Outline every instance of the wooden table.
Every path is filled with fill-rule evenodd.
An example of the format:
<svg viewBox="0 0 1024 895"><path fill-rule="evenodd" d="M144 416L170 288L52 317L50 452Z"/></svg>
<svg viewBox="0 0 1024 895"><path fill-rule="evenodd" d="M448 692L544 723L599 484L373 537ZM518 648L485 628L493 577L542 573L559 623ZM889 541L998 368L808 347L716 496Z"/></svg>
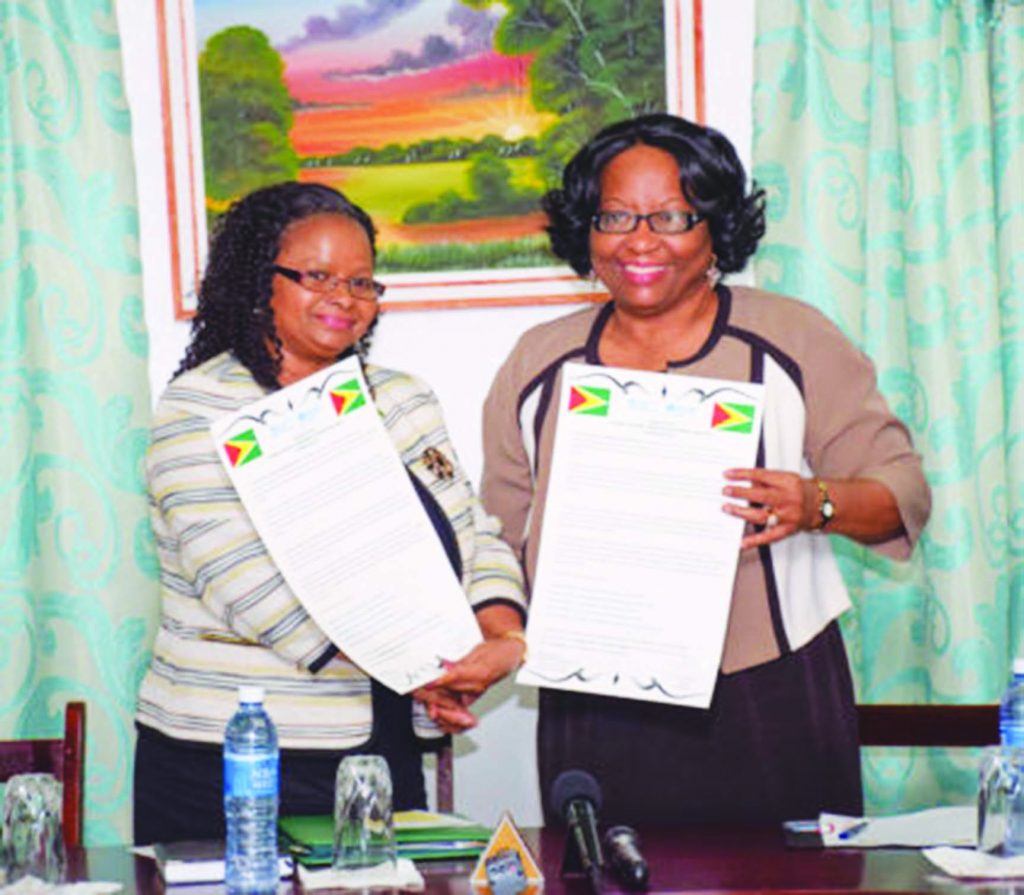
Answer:
<svg viewBox="0 0 1024 895"><path fill-rule="evenodd" d="M641 835L641 848L651 868L651 893L711 892L730 893L919 892L982 895L1024 895L1024 880L973 885L949 879L925 860L918 850L888 849L786 849L779 829L743 830L649 832ZM165 888L151 861L135 857L124 848L101 848L75 851L68 857L71 878L119 881L125 884L125 895L164 895ZM563 852L564 830L526 830L524 834L545 872L544 895L592 895L584 879L560 879L559 872ZM473 895L467 879L474 863L442 864L427 862L419 865L427 880L427 895ZM190 886L175 886L170 890L177 895L189 895ZM610 879L605 888L609 895L621 892ZM202 886L203 895L212 889Z"/></svg>

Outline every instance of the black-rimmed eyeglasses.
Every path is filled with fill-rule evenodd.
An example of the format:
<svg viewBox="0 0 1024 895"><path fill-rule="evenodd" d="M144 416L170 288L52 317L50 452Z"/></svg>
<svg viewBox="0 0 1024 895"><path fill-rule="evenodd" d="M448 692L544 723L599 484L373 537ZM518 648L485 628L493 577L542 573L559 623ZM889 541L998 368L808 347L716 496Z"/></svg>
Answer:
<svg viewBox="0 0 1024 895"><path fill-rule="evenodd" d="M313 292L322 293L336 292L343 286L352 298L364 301L377 301L384 295L386 288L385 284L368 277L342 277L324 270L298 270L274 264L274 271Z"/></svg>
<svg viewBox="0 0 1024 895"><path fill-rule="evenodd" d="M666 210L643 214L638 214L623 210L597 211L592 220L593 228L600 233L623 234L632 233L638 228L640 221L646 221L651 231L660 234L680 234L692 230L704 219L703 215L697 212L678 210Z"/></svg>

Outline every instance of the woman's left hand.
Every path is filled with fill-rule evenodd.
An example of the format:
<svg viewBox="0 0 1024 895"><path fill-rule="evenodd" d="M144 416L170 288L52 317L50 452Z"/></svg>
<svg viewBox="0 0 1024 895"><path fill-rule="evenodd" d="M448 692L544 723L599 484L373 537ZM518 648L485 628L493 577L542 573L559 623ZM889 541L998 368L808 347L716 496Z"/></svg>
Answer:
<svg viewBox="0 0 1024 895"><path fill-rule="evenodd" d="M743 519L755 526L763 526L763 530L745 536L741 542L741 550L777 542L797 532L812 528L815 520L817 492L813 482L792 472L754 468L754 469L727 469L724 476L731 482L748 482L748 485L728 485L722 490L725 496L746 501L746 504L726 503L723 507L724 512Z"/></svg>

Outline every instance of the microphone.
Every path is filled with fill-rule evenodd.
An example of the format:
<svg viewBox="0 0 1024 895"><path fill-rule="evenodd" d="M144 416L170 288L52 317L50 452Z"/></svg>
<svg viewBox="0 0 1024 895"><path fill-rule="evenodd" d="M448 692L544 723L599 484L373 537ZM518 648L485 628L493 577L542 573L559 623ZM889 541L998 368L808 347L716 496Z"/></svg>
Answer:
<svg viewBox="0 0 1024 895"><path fill-rule="evenodd" d="M608 829L605 834L603 843L608 855L612 873L625 889L636 891L647 890L650 869L639 850L639 840L635 831L627 826L619 825Z"/></svg>
<svg viewBox="0 0 1024 895"><path fill-rule="evenodd" d="M600 787L592 775L582 770L567 770L559 774L554 781L550 790L551 804L568 826L571 836L567 848L562 870L564 876L570 869L571 857L578 857L579 864L589 879L594 892L599 892L604 859L597 830L597 812L600 808L602 799ZM570 852L574 844L576 856Z"/></svg>

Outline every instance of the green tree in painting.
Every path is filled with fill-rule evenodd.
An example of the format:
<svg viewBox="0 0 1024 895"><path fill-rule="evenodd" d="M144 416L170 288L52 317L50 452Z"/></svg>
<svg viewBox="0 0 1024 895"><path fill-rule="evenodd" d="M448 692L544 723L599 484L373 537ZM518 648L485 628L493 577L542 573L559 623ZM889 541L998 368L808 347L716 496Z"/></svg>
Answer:
<svg viewBox="0 0 1024 895"><path fill-rule="evenodd" d="M507 163L491 152L482 152L474 160L469 172L470 189L481 203L497 209L503 209L514 203L518 197L511 183L511 172Z"/></svg>
<svg viewBox="0 0 1024 895"><path fill-rule="evenodd" d="M494 39L497 51L510 55L533 53L530 75L532 101L538 110L554 112L560 119L542 134L539 141L539 173L546 182L556 183L568 158L601 126L616 120L666 108L662 0L500 0L461 0L466 5L480 10L500 4L506 11Z"/></svg>
<svg viewBox="0 0 1024 895"><path fill-rule="evenodd" d="M284 62L262 31L246 26L236 26L222 30L208 39L198 60L201 102L206 194L215 206L230 201L264 185L296 177L299 166L298 157L290 141L289 132L293 121L292 102L283 78Z"/></svg>
<svg viewBox="0 0 1024 895"><path fill-rule="evenodd" d="M471 196L466 198L453 189L445 190L435 201L415 204L407 209L402 219L405 224L431 223L519 215L535 210L538 206L539 191L532 188L519 189L512 184L512 170L506 161L493 152L481 151L474 155L468 173L468 179Z"/></svg>

